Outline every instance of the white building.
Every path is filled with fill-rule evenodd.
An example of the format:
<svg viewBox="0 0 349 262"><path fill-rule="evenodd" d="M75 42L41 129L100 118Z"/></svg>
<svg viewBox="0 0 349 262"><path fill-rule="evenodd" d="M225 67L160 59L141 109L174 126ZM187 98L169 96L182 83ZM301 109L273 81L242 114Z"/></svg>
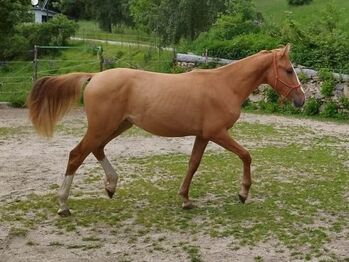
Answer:
<svg viewBox="0 0 349 262"><path fill-rule="evenodd" d="M32 11L34 15L34 19L35 23L41 23L46 22L50 19L55 15L58 14L55 12L47 9L43 9L38 6L36 6L32 8Z"/></svg>

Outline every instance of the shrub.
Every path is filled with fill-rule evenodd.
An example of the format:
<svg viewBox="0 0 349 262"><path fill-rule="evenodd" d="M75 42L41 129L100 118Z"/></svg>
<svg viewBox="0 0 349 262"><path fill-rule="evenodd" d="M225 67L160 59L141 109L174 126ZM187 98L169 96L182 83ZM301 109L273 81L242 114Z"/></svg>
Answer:
<svg viewBox="0 0 349 262"><path fill-rule="evenodd" d="M280 29L283 42L295 43L292 47L292 60L296 63L308 67L317 69L322 68L328 68L332 71L340 71L343 73L349 73L349 67L348 59L349 55L349 34L338 25L343 16L340 11L334 5L329 4L309 25L301 25L294 21L291 15L288 16L284 25Z"/></svg>
<svg viewBox="0 0 349 262"><path fill-rule="evenodd" d="M332 95L332 93L335 86L335 82L332 80L326 80L323 82L322 83L320 87L320 90L321 94L327 97L333 96Z"/></svg>
<svg viewBox="0 0 349 262"><path fill-rule="evenodd" d="M262 100L258 103L260 110L261 110L265 112L272 113L281 111L280 110L279 105L276 103L267 102Z"/></svg>
<svg viewBox="0 0 349 262"><path fill-rule="evenodd" d="M288 102L286 102L280 107L279 111L286 114L298 114L302 111L300 110L302 109L294 107L291 102L286 101Z"/></svg>
<svg viewBox="0 0 349 262"><path fill-rule="evenodd" d="M202 33L199 36L188 48L192 51L194 50L198 53L202 53L206 48L210 56L219 57L223 57L229 59L239 59L255 53L264 49L271 49L276 48L280 43L280 37L274 37L267 33L263 33L262 29L264 22L262 15L258 12L251 1L230 1L231 6L228 5L228 10L226 14L220 16L208 32Z"/></svg>
<svg viewBox="0 0 349 262"><path fill-rule="evenodd" d="M337 104L333 101L327 101L324 105L322 110L320 114L325 117L332 118L338 117L337 116L338 112L338 108Z"/></svg>
<svg viewBox="0 0 349 262"><path fill-rule="evenodd" d="M12 36L11 37L2 39L2 44L0 45L4 45L4 48L0 50L1 55L0 55L2 59L6 59L5 60L20 56L21 57L26 57L30 54L25 51L27 51L32 48L28 48L28 42L26 38L25 37L18 34L16 34Z"/></svg>
<svg viewBox="0 0 349 262"><path fill-rule="evenodd" d="M246 110L257 110L258 108L259 107L255 104L257 103L250 102L252 101L248 98L243 102L242 107L243 108Z"/></svg>
<svg viewBox="0 0 349 262"><path fill-rule="evenodd" d="M307 83L309 79L307 75L305 73L301 72L299 74L298 72L298 77L300 81L302 84Z"/></svg>
<svg viewBox="0 0 349 262"><path fill-rule="evenodd" d="M287 0L289 5L295 5L297 6L302 5L309 4L313 1L311 0Z"/></svg>
<svg viewBox="0 0 349 262"><path fill-rule="evenodd" d="M320 105L322 105L314 98L308 98L303 108L304 115L311 116L319 114L320 109Z"/></svg>
<svg viewBox="0 0 349 262"><path fill-rule="evenodd" d="M341 105L344 109L349 110L349 99L347 97L343 96L341 97L340 97L339 101Z"/></svg>
<svg viewBox="0 0 349 262"><path fill-rule="evenodd" d="M264 90L263 93L266 102L277 103L278 99L279 99L278 94L273 90L275 89L269 88L268 88Z"/></svg>
<svg viewBox="0 0 349 262"><path fill-rule="evenodd" d="M50 20L46 23L40 24L22 24L18 29L19 33L25 37L28 41L28 48L32 48L35 45L54 45L61 46L66 44L70 36L74 34L78 26L74 21L68 20L65 16L61 15L57 15Z"/></svg>
<svg viewBox="0 0 349 262"><path fill-rule="evenodd" d="M331 71L327 69L320 69L318 72L318 76L321 81L332 80L334 80L333 75Z"/></svg>

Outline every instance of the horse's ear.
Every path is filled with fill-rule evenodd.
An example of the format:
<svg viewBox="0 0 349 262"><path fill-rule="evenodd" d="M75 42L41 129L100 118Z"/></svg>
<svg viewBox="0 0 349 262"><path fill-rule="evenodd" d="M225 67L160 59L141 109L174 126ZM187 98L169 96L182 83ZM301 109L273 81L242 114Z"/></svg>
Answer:
<svg viewBox="0 0 349 262"><path fill-rule="evenodd" d="M282 52L282 56L287 55L288 55L289 51L290 51L291 45L288 43L284 48Z"/></svg>

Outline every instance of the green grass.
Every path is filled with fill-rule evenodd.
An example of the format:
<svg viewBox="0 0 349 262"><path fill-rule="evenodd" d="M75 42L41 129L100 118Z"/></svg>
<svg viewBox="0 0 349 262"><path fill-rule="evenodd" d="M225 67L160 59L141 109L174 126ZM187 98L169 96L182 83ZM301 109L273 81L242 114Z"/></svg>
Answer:
<svg viewBox="0 0 349 262"><path fill-rule="evenodd" d="M11 137L15 136L22 135L30 133L32 128L29 126L20 126L18 127L0 127L0 139Z"/></svg>
<svg viewBox="0 0 349 262"><path fill-rule="evenodd" d="M239 122L231 132L243 144L248 144L253 160L253 176L254 182L248 202L244 205L238 202L237 197L242 169L241 160L225 151L207 151L198 172L193 181L190 194L197 208L184 212L180 207L181 203L177 195L177 191L187 167L188 156L180 154L159 155L137 158L112 159L112 163L120 168L121 182L124 176L126 180L117 190L115 198L111 200L106 197L103 192L88 193L79 188L73 188L69 203L74 216L63 219L56 217L57 202L55 196L50 194L42 196L32 195L25 200L3 204L0 223L14 227L12 235L23 237L22 228L28 230L47 224L54 225L59 232L76 232L90 230L91 234L81 239L83 244L70 246L66 248L87 250L100 247L100 237L94 233L97 228L106 228L117 237L126 236L130 244L136 243L141 237L150 235L155 232L164 233L170 231L189 234L194 237L198 234L214 238L232 237L232 249L247 245L254 246L261 242L274 241L281 250L286 247L292 254L293 259L306 260L328 255L334 256L325 246L333 235L338 235L349 227L349 209L348 200L345 196L349 187L348 167L343 163L349 159L349 153L346 149L348 138L322 135L301 127L281 127ZM200 248L193 242L181 244L183 250L191 261L201 261ZM83 183L99 185L103 175L101 168L94 168L92 173L97 175ZM150 246L151 250L160 251L166 250L162 244L167 238L160 238ZM144 242L151 243L151 239L145 237Z"/></svg>
<svg viewBox="0 0 349 262"><path fill-rule="evenodd" d="M97 57L96 51L97 45L94 43L85 43L76 41L72 41L70 45L78 48L62 50L58 53L44 54L42 50L39 51L38 73L38 77L49 75L58 75L73 72L98 72L100 69L100 63ZM167 51L159 51L154 48L119 46L104 44L97 44L102 46L104 51L103 54L106 62L105 69L121 67L135 68L152 71L163 72L170 72L172 69L172 53ZM12 104L19 106L23 106L27 95L30 90L32 85L33 69L32 62L28 61L10 62L4 66L0 67L0 101L12 102Z"/></svg>
<svg viewBox="0 0 349 262"><path fill-rule="evenodd" d="M97 22L93 21L87 21L83 20L78 22L79 28L75 35L77 37L88 39L92 39L111 40L121 42L129 43L150 44L156 44L156 38L138 30L129 27L123 26L114 26L112 29L112 33L106 32L101 30L98 26Z"/></svg>
<svg viewBox="0 0 349 262"><path fill-rule="evenodd" d="M319 12L325 8L328 3L333 2L334 4L343 14L348 13L349 9L349 1L343 0L330 0L332 1L324 0L313 0L312 4L301 6L290 6L287 4L287 0L267 0L269 1L261 0L254 0L257 10L261 12L265 18L272 21L276 23L280 23L286 16L286 12L292 12L295 19L298 23L306 25L310 23L315 17L319 15ZM347 15L346 18L341 20L339 23L342 28L345 29L349 27L349 19Z"/></svg>

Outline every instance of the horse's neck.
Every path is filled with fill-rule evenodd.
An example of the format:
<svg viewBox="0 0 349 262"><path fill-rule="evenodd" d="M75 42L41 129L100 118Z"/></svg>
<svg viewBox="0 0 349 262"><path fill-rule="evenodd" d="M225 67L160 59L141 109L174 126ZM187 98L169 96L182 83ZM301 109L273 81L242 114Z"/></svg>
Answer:
<svg viewBox="0 0 349 262"><path fill-rule="evenodd" d="M262 53L255 55L251 56L229 65L222 67L220 70L224 76L226 85L229 89L233 91L241 101L241 104L260 84L265 83L270 68L272 71L272 53Z"/></svg>

